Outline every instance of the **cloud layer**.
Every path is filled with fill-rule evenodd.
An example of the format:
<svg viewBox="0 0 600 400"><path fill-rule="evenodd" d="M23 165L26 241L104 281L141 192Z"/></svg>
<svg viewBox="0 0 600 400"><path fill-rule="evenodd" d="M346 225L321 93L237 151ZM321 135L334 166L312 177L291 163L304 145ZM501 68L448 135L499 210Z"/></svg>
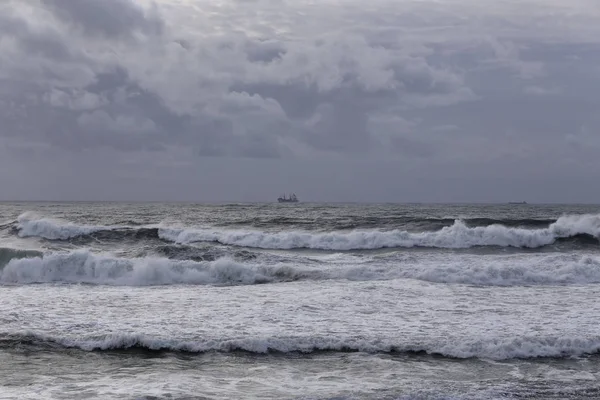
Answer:
<svg viewBox="0 0 600 400"><path fill-rule="evenodd" d="M53 178L62 182L54 197L69 197L87 183L96 197L106 189L115 197L156 197L155 186L169 184L186 199L199 195L197 190L184 191L185 182L194 176L220 198L260 199L259 191L271 192L295 175L294 185L319 198L325 184L322 169L338 170L335 187L323 200L344 197L361 200L355 182L341 174L370 181L374 174L386 182L374 187L366 181L357 183L376 192L374 200L460 200L459 192L422 191L413 199L402 188L390 189L385 185L417 187L419 179L446 182L456 178L474 194L486 179L511 182L551 180L572 182L574 177L590 180L600 167L600 100L597 95L600 84L600 7L593 0L541 0L484 2L471 0L423 1L323 2L252 0L193 1L91 0L33 0L29 2L10 0L0 3L0 151L3 155L0 182L12 190L5 198L44 197L44 190L23 190ZM251 180L255 189L220 189L219 183L226 175L237 188ZM229 167L263 173L263 179L227 173ZM135 192L128 193L117 181L138 182ZM5 171L12 166L21 171L18 177ZM583 201L590 194L580 188L578 198ZM80 160L74 177L64 179ZM81 175L96 176L93 181L76 178ZM277 178L275 170L286 171L286 177ZM33 175L43 168L42 178Z"/></svg>

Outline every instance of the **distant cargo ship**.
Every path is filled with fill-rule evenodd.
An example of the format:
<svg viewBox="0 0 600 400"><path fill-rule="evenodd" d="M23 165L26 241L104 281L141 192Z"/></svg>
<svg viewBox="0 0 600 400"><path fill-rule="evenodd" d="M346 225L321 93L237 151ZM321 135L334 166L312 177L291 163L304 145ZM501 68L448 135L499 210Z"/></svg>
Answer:
<svg viewBox="0 0 600 400"><path fill-rule="evenodd" d="M527 204L527 202L525 201L521 201L523 202L509 202L508 204L514 205L521 204Z"/></svg>
<svg viewBox="0 0 600 400"><path fill-rule="evenodd" d="M298 200L297 196L293 193L288 197L287 198L285 194L277 199L279 203L297 203L298 201Z"/></svg>

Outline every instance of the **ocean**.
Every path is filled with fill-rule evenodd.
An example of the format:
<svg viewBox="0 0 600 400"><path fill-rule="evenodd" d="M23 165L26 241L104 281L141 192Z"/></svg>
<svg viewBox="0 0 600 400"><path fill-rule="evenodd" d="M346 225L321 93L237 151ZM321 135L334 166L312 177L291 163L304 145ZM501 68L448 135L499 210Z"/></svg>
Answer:
<svg viewBox="0 0 600 400"><path fill-rule="evenodd" d="M0 208L0 399L571 399L600 398L600 206L574 205L270 204L47 203L1 203Z"/></svg>

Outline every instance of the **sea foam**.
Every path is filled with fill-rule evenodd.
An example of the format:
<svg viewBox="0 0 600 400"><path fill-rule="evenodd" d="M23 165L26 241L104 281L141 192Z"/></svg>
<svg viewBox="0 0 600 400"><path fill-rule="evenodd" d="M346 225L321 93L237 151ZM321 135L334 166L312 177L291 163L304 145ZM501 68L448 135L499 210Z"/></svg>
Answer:
<svg viewBox="0 0 600 400"><path fill-rule="evenodd" d="M268 249L286 249L303 248L327 250L350 250L410 247L465 248L477 246L492 246L526 248L537 248L553 244L559 239L583 235L587 235L596 238L600 237L600 216L596 215L563 216L547 228L539 229L514 228L496 224L487 226L469 227L461 220L456 220L452 226L445 227L437 231L416 233L400 230L385 231L373 230L319 233L291 231L285 232L239 231L207 229L159 228L159 237L178 243L209 242L217 242L223 244Z"/></svg>
<svg viewBox="0 0 600 400"><path fill-rule="evenodd" d="M35 213L31 212L27 212L20 215L17 219L16 227L20 237L40 237L51 240L67 240L76 237L90 234L101 231L113 230L119 227L111 226L102 226L80 225L70 222L66 222L53 218L41 217Z"/></svg>
<svg viewBox="0 0 600 400"><path fill-rule="evenodd" d="M285 266L277 267L264 267L239 263L227 257L208 262L179 261L151 257L130 259L94 254L86 249L67 253L50 253L40 257L13 259L0 271L0 282L5 284L58 283L77 283L131 286L186 284L193 285L214 284L254 284L299 279L300 274L293 269Z"/></svg>
<svg viewBox="0 0 600 400"><path fill-rule="evenodd" d="M600 235L600 215L569 215L561 217L547 228L535 229L517 228L496 224L485 226L470 227L461 220L457 220L451 225L436 231L410 232L403 230L357 230L349 232L334 231L330 232L290 231L271 232L252 230L230 230L226 229L158 226L129 227L125 226L100 226L80 225L53 219L38 217L30 212L19 216L16 226L20 237L35 236L53 240L64 240L105 231L145 229L158 229L158 237L164 240L182 244L198 242L213 242L244 247L268 249L294 249L301 248L336 251L370 249L412 247L455 248L468 248L478 246L490 246L524 248L538 248L552 244L561 239L585 236L598 239Z"/></svg>
<svg viewBox="0 0 600 400"><path fill-rule="evenodd" d="M349 255L344 255L334 263L326 261L306 264L303 257L291 259L287 262L267 263L259 257L249 262L240 262L226 256L210 261L175 260L162 257L123 258L107 254L95 254L85 249L71 252L35 253L3 252L13 256L4 266L0 265L0 283L8 284L59 283L77 283L126 286L173 285L248 285L280 282L337 280L360 281L380 281L400 279L410 279L437 283L494 286L547 285L579 285L600 283L600 259L594 256L577 254L491 255L482 256L465 254L445 255L421 255L405 258L373 256L357 260Z"/></svg>
<svg viewBox="0 0 600 400"><path fill-rule="evenodd" d="M360 338L348 336L334 336L264 337L191 339L185 340L153 337L142 334L113 334L85 337L54 337L28 332L23 334L15 333L0 333L0 345L15 342L37 345L80 349L86 351L103 351L137 349L152 351L169 351L199 353L214 352L234 352L239 351L259 354L276 353L350 352L385 353L421 353L462 359L477 358L497 360L570 357L594 354L600 352L600 337L531 336L498 338L450 338L436 341L426 340L420 343L403 342L401 338L396 340Z"/></svg>

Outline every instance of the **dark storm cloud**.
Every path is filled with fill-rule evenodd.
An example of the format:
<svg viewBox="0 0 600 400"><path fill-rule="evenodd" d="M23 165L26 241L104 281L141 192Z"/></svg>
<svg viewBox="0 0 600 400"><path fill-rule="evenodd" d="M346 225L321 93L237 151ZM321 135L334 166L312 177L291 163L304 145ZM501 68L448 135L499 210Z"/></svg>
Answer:
<svg viewBox="0 0 600 400"><path fill-rule="evenodd" d="M54 19L38 10L39 15L26 21L14 17L7 26L19 45L14 49L25 63L25 53L36 52L40 62L49 65L38 73L37 105L31 107L43 122L40 127L30 129L32 137L44 136L54 144L67 147L107 146L129 151L150 147L159 149L164 144L181 144L198 148L197 154L220 156L276 157L295 153L287 142L302 143L317 150L356 153L367 153L377 145L373 133L368 130L370 114L374 111L388 108L448 104L472 100L476 96L464 84L461 76L451 71L432 67L423 56L371 46L364 37L354 34L331 37L316 37L300 43L252 38L240 31L199 42L192 37L173 39L168 35L156 8L145 8L136 2L123 0L66 2L51 0L41 0ZM137 43L127 44L117 40L138 31L144 34ZM71 36L81 29L88 35L100 35L101 39L87 39ZM83 84L69 80L70 69L78 69ZM57 74L52 83L47 74ZM115 47L107 53L106 45ZM219 127L216 132L206 127Z"/></svg>
<svg viewBox="0 0 600 400"><path fill-rule="evenodd" d="M175 187L212 168L231 172L247 167L250 178L233 179L232 186L254 180L247 190L266 186L282 170L301 182L325 179L316 166L370 181L378 174L358 172L367 167L381 174L382 182L419 181L419 176L455 179L464 175L465 185L505 171L498 178L553 175L565 180L600 168L598 162L600 63L600 10L593 0L526 0L524 5L505 0L485 4L468 0L450 2L377 0L371 3L348 1L343 7L327 0L314 8L304 2L240 1L209 2L158 0L33 0L29 2L11 0L0 3L0 149L5 153L4 164L24 159L40 168L51 163L62 172L71 167L54 161L57 157L72 162L90 161L76 167L93 175L103 160L112 160L117 175L124 171L151 186L152 179L167 180ZM318 192L363 193L351 180L337 176L332 188L321 182L304 186ZM401 189L371 189L375 197L408 192ZM271 161L276 167L261 169Z"/></svg>

